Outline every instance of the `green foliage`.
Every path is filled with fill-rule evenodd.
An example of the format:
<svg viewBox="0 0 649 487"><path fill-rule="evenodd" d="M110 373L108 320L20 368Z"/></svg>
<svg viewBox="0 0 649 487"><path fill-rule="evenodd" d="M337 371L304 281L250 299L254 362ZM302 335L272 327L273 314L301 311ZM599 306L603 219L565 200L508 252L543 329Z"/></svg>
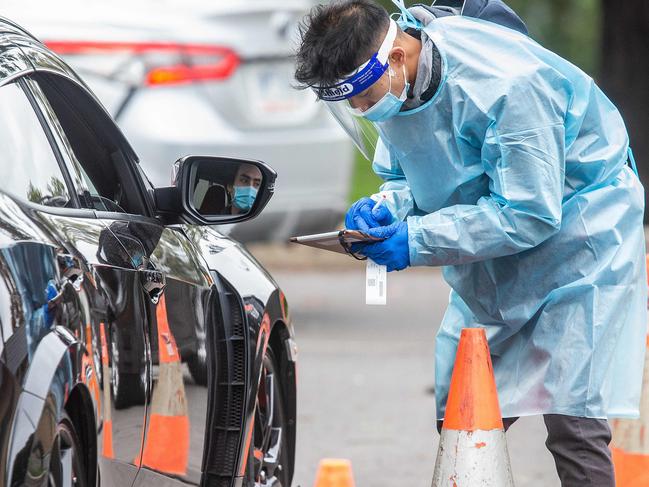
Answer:
<svg viewBox="0 0 649 487"><path fill-rule="evenodd" d="M355 201L362 197L371 195L377 192L379 187L383 182L372 170L371 164L361 153L357 151L356 154L352 180L352 185L350 195L350 203Z"/></svg>
<svg viewBox="0 0 649 487"><path fill-rule="evenodd" d="M600 0L546 0L542 2L527 0L507 0L508 4L520 15L527 24L532 37L544 46L574 63L592 75L596 73L599 62L599 53L601 30L601 16Z"/></svg>
<svg viewBox="0 0 649 487"><path fill-rule="evenodd" d="M67 196L67 192L65 184L63 181L54 176L52 176L49 183L47 184L47 188L49 195L54 196Z"/></svg>
<svg viewBox="0 0 649 487"><path fill-rule="evenodd" d="M507 4L515 10L527 24L531 37L547 48L559 54L577 65L593 76L597 71L599 60L599 53L601 29L601 15L600 0L504 0ZM398 10L390 0L376 0L390 12ZM411 0L404 3L409 6L419 3L433 3L432 0Z"/></svg>
<svg viewBox="0 0 649 487"><path fill-rule="evenodd" d="M32 202L36 203L40 203L42 201L43 197L41 190L35 187L30 181L28 185L27 194L27 199Z"/></svg>

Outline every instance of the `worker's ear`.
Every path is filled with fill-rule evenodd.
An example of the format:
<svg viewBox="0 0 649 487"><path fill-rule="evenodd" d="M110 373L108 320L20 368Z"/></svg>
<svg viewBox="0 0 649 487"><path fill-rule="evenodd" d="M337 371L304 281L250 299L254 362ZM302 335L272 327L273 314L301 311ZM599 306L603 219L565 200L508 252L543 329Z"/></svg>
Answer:
<svg viewBox="0 0 649 487"><path fill-rule="evenodd" d="M401 68L402 65L405 64L406 56L405 50L399 46L394 46L390 51L388 56L389 64L394 68Z"/></svg>

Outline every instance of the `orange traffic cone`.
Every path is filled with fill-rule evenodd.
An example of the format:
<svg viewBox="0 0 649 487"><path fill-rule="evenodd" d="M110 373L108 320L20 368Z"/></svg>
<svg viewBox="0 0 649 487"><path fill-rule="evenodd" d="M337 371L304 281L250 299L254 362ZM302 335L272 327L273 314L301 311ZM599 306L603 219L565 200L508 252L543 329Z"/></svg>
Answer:
<svg viewBox="0 0 649 487"><path fill-rule="evenodd" d="M611 448L615 470L616 484L621 487L644 487L649 486L649 337L647 337L647 349L645 357L644 372L640 408L640 419L621 419L611 420L612 434ZM649 267L649 255L646 263Z"/></svg>
<svg viewBox="0 0 649 487"><path fill-rule="evenodd" d="M102 373L103 395L103 422L102 455L107 458L114 459L112 422L111 401L111 384L110 380L111 374L109 363L107 342L106 337L104 323L100 323L100 336L102 359Z"/></svg>
<svg viewBox="0 0 649 487"><path fill-rule="evenodd" d="M354 487L355 485L353 477L351 461L344 459L322 459L319 464L314 485L314 487Z"/></svg>
<svg viewBox="0 0 649 487"><path fill-rule="evenodd" d="M162 472L182 475L186 473L188 462L190 434L190 429L180 356L173 336L170 331L167 318L166 301L163 295L157 305L156 312L158 332L159 364L159 375L152 397L151 415L142 455L142 465Z"/></svg>
<svg viewBox="0 0 649 487"><path fill-rule="evenodd" d="M514 486L513 481L490 355L484 328L467 328L462 330L451 381L432 484L433 487L471 487L479 485L503 487Z"/></svg>

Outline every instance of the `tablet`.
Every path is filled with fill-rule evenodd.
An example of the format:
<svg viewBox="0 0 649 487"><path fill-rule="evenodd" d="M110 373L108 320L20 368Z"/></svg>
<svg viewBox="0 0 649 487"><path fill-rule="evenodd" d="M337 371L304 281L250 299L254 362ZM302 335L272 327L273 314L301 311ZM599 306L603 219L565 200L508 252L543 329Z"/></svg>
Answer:
<svg viewBox="0 0 649 487"><path fill-rule="evenodd" d="M344 245L349 246L354 243L375 243L383 240L383 239L371 236L361 231L355 230L344 230L301 236L291 237L289 242L296 243L344 254L348 253Z"/></svg>

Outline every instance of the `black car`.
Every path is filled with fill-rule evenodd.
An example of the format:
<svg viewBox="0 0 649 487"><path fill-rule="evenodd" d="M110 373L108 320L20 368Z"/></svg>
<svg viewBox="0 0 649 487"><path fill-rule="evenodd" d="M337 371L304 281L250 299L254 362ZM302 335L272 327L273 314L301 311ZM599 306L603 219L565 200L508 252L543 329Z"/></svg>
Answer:
<svg viewBox="0 0 649 487"><path fill-rule="evenodd" d="M274 189L275 172L262 162L192 155L174 163L174 184L155 189L147 180L128 141L80 78L61 60L20 27L0 17L0 326L0 486L137 486L141 485L260 486L290 486L295 455L295 345L285 296L264 269L242 247L209 225L239 222L254 217L263 209ZM246 190L236 192L241 179Z"/></svg>

